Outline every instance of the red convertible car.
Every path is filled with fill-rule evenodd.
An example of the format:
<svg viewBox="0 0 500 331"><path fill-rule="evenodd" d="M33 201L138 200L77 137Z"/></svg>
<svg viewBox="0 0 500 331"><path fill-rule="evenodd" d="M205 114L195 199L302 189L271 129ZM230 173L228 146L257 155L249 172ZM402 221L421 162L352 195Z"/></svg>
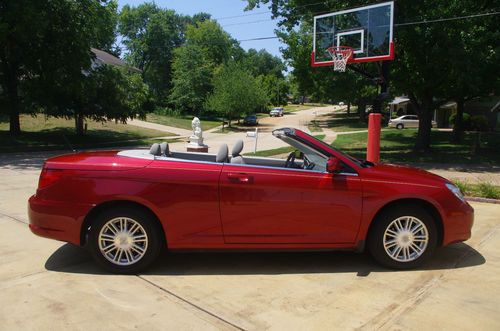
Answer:
<svg viewBox="0 0 500 331"><path fill-rule="evenodd" d="M242 140L234 145L230 154L227 145L223 145L217 154L170 152L167 143L153 145L150 150L135 150L75 153L48 159L43 166L37 191L29 200L30 229L37 235L88 247L94 258L108 270L121 273L135 273L151 264L165 248L171 250L320 249L331 250L335 249L368 250L379 263L392 268L414 268L431 256L436 247L470 239L473 220L473 209L466 201L458 188L445 179L425 171L407 167L361 161L347 155L297 129L286 128L273 131L273 135L296 149L285 159L240 156L243 145Z"/></svg>

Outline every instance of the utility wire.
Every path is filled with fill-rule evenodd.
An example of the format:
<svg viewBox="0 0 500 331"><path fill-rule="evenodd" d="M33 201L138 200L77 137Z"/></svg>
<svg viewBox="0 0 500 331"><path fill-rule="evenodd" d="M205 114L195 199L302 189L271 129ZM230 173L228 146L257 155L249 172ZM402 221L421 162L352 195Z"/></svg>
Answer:
<svg viewBox="0 0 500 331"><path fill-rule="evenodd" d="M394 24L395 27L399 27L415 25L428 24L441 22L459 20L479 17L499 15L500 12L492 12L476 14L471 15L454 17L450 18L442 18L431 20L426 20L411 22L398 23ZM262 37L239 40L236 41L243 42L259 40L276 39L280 38L277 36L270 36L268 37ZM307 33L302 33L302 35L309 35L313 33L311 31ZM329 32L323 32L326 33L331 33Z"/></svg>

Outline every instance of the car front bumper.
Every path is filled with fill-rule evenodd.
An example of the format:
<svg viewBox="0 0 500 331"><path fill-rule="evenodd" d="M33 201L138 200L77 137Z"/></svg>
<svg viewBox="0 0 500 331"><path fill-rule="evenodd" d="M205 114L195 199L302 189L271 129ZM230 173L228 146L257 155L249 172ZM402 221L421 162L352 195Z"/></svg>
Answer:
<svg viewBox="0 0 500 331"><path fill-rule="evenodd" d="M470 239L472 227L474 223L474 209L467 203L462 203L460 208L455 209L449 213L444 221L444 232L443 241L442 245L445 246L453 243L465 241Z"/></svg>
<svg viewBox="0 0 500 331"><path fill-rule="evenodd" d="M82 204L68 204L67 202L51 201L41 199L37 196L33 194L28 201L29 228L35 234L39 236L71 243L79 246L81 242L80 237L81 227L85 217L92 207L92 205Z"/></svg>

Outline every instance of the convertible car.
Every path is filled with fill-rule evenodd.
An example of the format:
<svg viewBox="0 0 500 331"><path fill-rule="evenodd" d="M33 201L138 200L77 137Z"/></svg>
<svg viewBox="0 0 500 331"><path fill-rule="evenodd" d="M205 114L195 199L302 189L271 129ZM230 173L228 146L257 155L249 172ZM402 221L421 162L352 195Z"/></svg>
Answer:
<svg viewBox="0 0 500 331"><path fill-rule="evenodd" d="M470 239L473 220L473 209L466 201L458 188L445 179L425 171L407 167L362 161L349 156L297 129L284 128L273 131L273 135L293 147L287 159L242 156L243 142L239 141L229 150L227 145L221 146L217 154L195 153L170 151L167 143L155 144L148 150L137 150L85 152L59 156L47 160L42 169L36 194L29 199L30 229L38 235L87 247L97 262L112 272L135 273L149 266L163 250L206 250L311 249L368 251L379 263L390 268L405 269L417 267L431 256L436 247Z"/></svg>

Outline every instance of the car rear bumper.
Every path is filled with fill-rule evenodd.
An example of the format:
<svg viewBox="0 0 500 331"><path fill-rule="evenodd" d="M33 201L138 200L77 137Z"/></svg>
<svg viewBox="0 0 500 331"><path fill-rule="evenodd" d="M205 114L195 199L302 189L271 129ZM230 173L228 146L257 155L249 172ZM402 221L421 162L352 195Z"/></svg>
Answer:
<svg viewBox="0 0 500 331"><path fill-rule="evenodd" d="M29 228L35 234L39 236L80 245L80 232L84 217L93 206L84 204L70 204L66 202L54 201L50 201L41 199L34 194L28 201Z"/></svg>
<svg viewBox="0 0 500 331"><path fill-rule="evenodd" d="M444 235L443 240L443 246L458 242L467 241L471 236L471 230L474 223L474 209L467 203L463 203L462 207L458 210L453 211L448 216L446 220Z"/></svg>

